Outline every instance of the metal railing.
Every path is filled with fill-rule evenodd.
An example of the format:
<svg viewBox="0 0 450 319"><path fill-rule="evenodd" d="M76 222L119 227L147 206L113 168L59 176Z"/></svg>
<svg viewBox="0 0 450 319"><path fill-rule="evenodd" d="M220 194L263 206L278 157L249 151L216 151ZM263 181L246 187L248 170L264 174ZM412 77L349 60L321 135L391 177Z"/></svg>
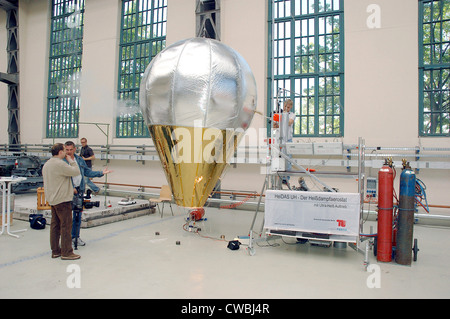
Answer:
<svg viewBox="0 0 450 319"><path fill-rule="evenodd" d="M442 147L373 147L367 146L365 157L365 168L378 168L382 166L385 158L392 158L396 167L401 167L401 160L405 158L410 162L411 167L417 171L421 169L450 169L450 148ZM109 162L111 160L132 160L137 162L152 161L160 161L157 152L153 145L140 144L142 145L89 145L93 150L97 159ZM358 167L358 162L356 159L358 155L357 149L357 145L344 145L342 155L309 155L301 156L293 155L293 159L298 165L313 167L344 167L348 169ZM261 146L251 146L239 147L235 154L230 160L230 164L238 164L242 163L251 164L266 164L267 153L268 151L266 144ZM51 144L20 144L16 145L8 144L0 144L0 155L17 155L21 154L34 155L43 158L51 158L50 154ZM80 149L81 145L77 145L77 149Z"/></svg>

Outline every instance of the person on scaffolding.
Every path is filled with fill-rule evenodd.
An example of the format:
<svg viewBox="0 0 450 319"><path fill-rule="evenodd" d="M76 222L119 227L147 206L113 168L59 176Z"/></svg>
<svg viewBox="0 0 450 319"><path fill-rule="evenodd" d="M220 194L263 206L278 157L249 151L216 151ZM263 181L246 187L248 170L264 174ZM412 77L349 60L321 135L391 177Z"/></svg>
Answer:
<svg viewBox="0 0 450 319"><path fill-rule="evenodd" d="M293 125L295 118L295 113L291 112L293 105L293 101L290 99L286 99L283 106L283 114L288 114L288 120L284 121L282 115L278 122L274 122L274 128L280 128L280 134L283 139L282 143L288 143L293 141ZM281 182L289 187L289 182L290 176L284 176ZM286 160L286 165L285 169L288 173L291 169L292 165L290 161ZM283 145L282 152L286 154L286 146ZM292 155L288 154L289 158L292 158ZM287 128L282 125L287 125Z"/></svg>

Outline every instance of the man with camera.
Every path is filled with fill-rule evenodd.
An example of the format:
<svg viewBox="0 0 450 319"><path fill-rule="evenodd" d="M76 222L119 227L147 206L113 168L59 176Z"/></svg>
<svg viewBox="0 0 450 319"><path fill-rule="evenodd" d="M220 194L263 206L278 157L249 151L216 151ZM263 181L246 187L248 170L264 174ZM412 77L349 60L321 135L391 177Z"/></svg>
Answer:
<svg viewBox="0 0 450 319"><path fill-rule="evenodd" d="M73 212L72 235L72 241L76 249L78 245L83 246L86 244L79 237L81 222L81 215L83 208L84 194L86 187L84 176L91 178L104 176L104 175L112 172L113 171L106 168L102 171L92 171L87 165L82 157L76 154L76 148L75 144L71 141L67 141L64 145L67 156L78 164L79 172L77 176L72 177L73 187Z"/></svg>
<svg viewBox="0 0 450 319"><path fill-rule="evenodd" d="M62 257L60 259L71 260L79 259L81 257L73 252L71 237L70 232L72 225L72 207L73 189L71 177L79 174L79 170L75 161L65 153L64 146L61 142L52 146L51 151L52 157L45 164L42 169L45 197L51 208L50 244L52 252L52 258ZM64 163L63 159L67 160Z"/></svg>

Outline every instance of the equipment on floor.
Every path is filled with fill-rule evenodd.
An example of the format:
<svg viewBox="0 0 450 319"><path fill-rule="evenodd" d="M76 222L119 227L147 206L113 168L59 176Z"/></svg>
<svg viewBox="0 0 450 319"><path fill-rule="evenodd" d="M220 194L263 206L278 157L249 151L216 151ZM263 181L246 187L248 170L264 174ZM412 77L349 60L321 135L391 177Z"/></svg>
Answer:
<svg viewBox="0 0 450 319"><path fill-rule="evenodd" d="M90 201L92 191L88 189L86 193L81 192L80 188L76 187L77 192L73 195L72 208L74 216L74 221L80 221L75 225L76 229L74 229L75 235L73 239L74 245L74 249L77 250L80 230L81 224L81 215L84 209L89 209L95 207L100 207L100 201Z"/></svg>
<svg viewBox="0 0 450 319"><path fill-rule="evenodd" d="M4 156L0 157L0 176L4 176L7 177L11 176L20 177L26 177L26 180L15 184L12 187L12 191L15 192L25 191L38 188L43 186L42 168L44 164L39 157L33 155L19 154L20 155Z"/></svg>
<svg viewBox="0 0 450 319"><path fill-rule="evenodd" d="M183 225L183 229L190 232L199 233L201 230L201 228L197 226L196 222L202 221L206 221L207 219L208 218L204 218L205 212L206 211L202 208L199 208L195 209L188 209L188 215L185 221L187 222Z"/></svg>
<svg viewBox="0 0 450 319"><path fill-rule="evenodd" d="M46 224L46 220L43 216L43 214L30 214L29 217L30 227L33 229L38 229L36 230L45 229Z"/></svg>
<svg viewBox="0 0 450 319"><path fill-rule="evenodd" d="M366 196L369 198L376 198L377 196L377 186L378 188L377 178L373 177L367 177L366 182Z"/></svg>
<svg viewBox="0 0 450 319"><path fill-rule="evenodd" d="M342 143L290 143L282 129L271 127L272 137L267 139L268 147L268 161L263 169L266 175L249 232L249 244L247 250L252 257L255 253L253 242L279 237L291 237L296 239L298 244L308 242L312 245L316 245L339 248L348 246L365 255L364 266L368 267L368 252L374 237L360 235L362 228L363 193L364 187L364 160L365 148L363 139L359 138L357 147L358 171L345 173L337 172L330 174L326 172L317 172L315 168L304 168L292 155L304 155L325 154L334 155L343 153ZM340 193L338 189L330 186L320 179L320 176L353 176L357 182L358 191L354 193ZM255 231L255 224L264 192L265 196L263 222L259 231ZM299 176L298 181L299 186L290 185L289 178L293 176ZM314 191L305 183L305 178L310 178ZM361 242L367 241L364 251L361 247ZM288 191L282 188L287 185ZM279 165L280 161L287 165ZM286 126L280 122L279 126Z"/></svg>
<svg viewBox="0 0 450 319"><path fill-rule="evenodd" d="M83 200L82 205L85 209L90 209L94 207L100 207L100 201L92 201L91 198L92 190L88 189L86 192L86 194L82 194L82 196L81 196Z"/></svg>
<svg viewBox="0 0 450 319"><path fill-rule="evenodd" d="M232 240L234 241L229 241L227 247L228 249L233 250L238 250L240 248L240 244L242 244L237 240Z"/></svg>
<svg viewBox="0 0 450 319"><path fill-rule="evenodd" d="M96 207L100 207L100 201L94 201L84 200L83 203L84 208L86 209L90 209Z"/></svg>
<svg viewBox="0 0 450 319"><path fill-rule="evenodd" d="M377 261L390 262L393 258L396 263L403 265L411 265L411 261L417 261L418 247L418 240L413 238L414 216L418 199L416 198L418 189L424 188L424 183L418 184L414 172L407 161L403 158L402 163L402 172L400 177L399 198L396 198L394 187L395 169L391 160L386 160L383 166L378 173L378 213L377 232L374 245L375 246L374 253L377 257ZM398 201L397 205L394 204L394 198ZM424 199L423 193L421 198Z"/></svg>
<svg viewBox="0 0 450 319"><path fill-rule="evenodd" d="M81 224L81 216L83 209L84 194L81 192L79 186L75 189L77 190L76 194L74 194L72 202L73 220L75 221L79 221L79 223L77 223L73 226L76 227L75 232L75 236L76 237L72 238L74 245L74 249L77 250L78 246L78 241Z"/></svg>
<svg viewBox="0 0 450 319"><path fill-rule="evenodd" d="M412 260L413 242L413 229L414 223L415 201L415 193L416 179L414 171L410 168L409 163L404 162L403 166L403 170L400 177L400 186L398 214L396 242L396 246L395 261L400 264L405 265L410 265Z"/></svg>
<svg viewBox="0 0 450 319"><path fill-rule="evenodd" d="M11 176L11 172L14 168L15 164L15 157L11 156L1 156L0 159L0 176Z"/></svg>
<svg viewBox="0 0 450 319"><path fill-rule="evenodd" d="M360 210L359 193L320 192L281 190L266 190L264 227L267 231L269 235L278 235L302 239L324 241L329 243L334 242L342 242L356 243L359 235L360 221Z"/></svg>
<svg viewBox="0 0 450 319"><path fill-rule="evenodd" d="M203 208L195 208L197 209L190 210L189 215L191 220L198 221L202 219L204 217L205 211Z"/></svg>
<svg viewBox="0 0 450 319"><path fill-rule="evenodd" d="M386 159L385 163L378 173L378 220L377 225L378 229L377 244L377 261L390 262L392 259L392 249L393 227L393 213L394 205L393 201L394 189L394 172L391 160L390 162Z"/></svg>
<svg viewBox="0 0 450 319"><path fill-rule="evenodd" d="M133 199L129 197L128 198L124 198L119 201L118 204L121 205L127 206L128 205L136 204L136 201Z"/></svg>
<svg viewBox="0 0 450 319"><path fill-rule="evenodd" d="M429 213L429 209L426 192L426 187L423 181L416 177L416 187L415 196L416 204L420 205L427 213Z"/></svg>

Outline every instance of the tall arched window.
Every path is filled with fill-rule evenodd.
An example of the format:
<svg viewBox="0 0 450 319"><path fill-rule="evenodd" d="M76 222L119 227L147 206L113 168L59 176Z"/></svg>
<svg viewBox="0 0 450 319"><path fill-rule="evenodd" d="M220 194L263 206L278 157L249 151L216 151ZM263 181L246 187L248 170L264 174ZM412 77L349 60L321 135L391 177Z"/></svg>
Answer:
<svg viewBox="0 0 450 319"><path fill-rule="evenodd" d="M119 59L118 94L119 104L117 117L116 136L124 138L129 137L149 137L148 129L145 125L139 106L139 89L141 78L147 66L153 57L157 55L161 50L165 48L166 42L167 0L123 0L122 5L121 38L120 44Z"/></svg>
<svg viewBox="0 0 450 319"><path fill-rule="evenodd" d="M294 101L294 110L296 117L294 124L294 136L343 136L344 102L344 58L343 27L344 23L343 0L270 0L269 5L269 73L271 77L268 84L268 106L269 114L278 108L282 108L283 100L289 98Z"/></svg>
<svg viewBox="0 0 450 319"><path fill-rule="evenodd" d="M84 0L52 0L51 17L51 27L49 61L48 97L46 135L47 138L61 138L65 137L70 138L78 137L78 128L80 104L80 83L82 63L83 37L84 15Z"/></svg>
<svg viewBox="0 0 450 319"><path fill-rule="evenodd" d="M419 83L420 87L419 94L419 136L450 136L450 24L450 1L446 0L419 0L419 7Z"/></svg>

